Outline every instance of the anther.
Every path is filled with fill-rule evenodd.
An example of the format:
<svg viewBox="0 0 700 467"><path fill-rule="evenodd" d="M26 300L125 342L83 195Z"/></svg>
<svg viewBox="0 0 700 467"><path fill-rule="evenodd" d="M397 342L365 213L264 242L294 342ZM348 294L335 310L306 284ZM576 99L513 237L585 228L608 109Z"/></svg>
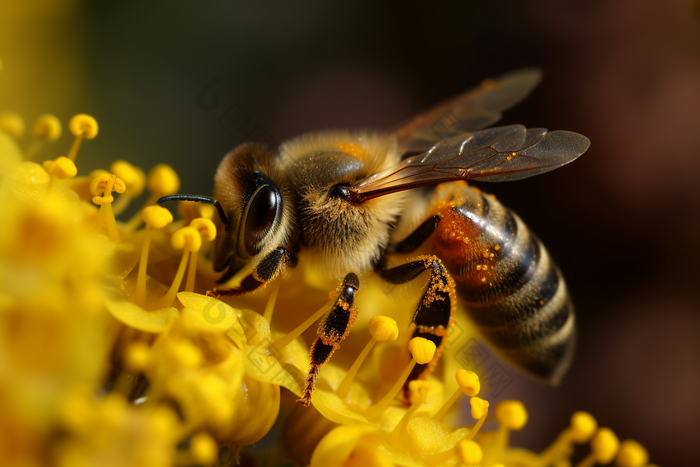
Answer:
<svg viewBox="0 0 700 467"><path fill-rule="evenodd" d="M471 414L472 418L477 419L477 423L472 428L464 439L469 440L473 439L480 429L484 422L488 414L489 402L481 398L477 397L470 397Z"/></svg>
<svg viewBox="0 0 700 467"><path fill-rule="evenodd" d="M649 459L648 453L642 445L633 440L626 440L621 443L619 451L615 460L616 465L620 467L642 467L647 465Z"/></svg>
<svg viewBox="0 0 700 467"><path fill-rule="evenodd" d="M385 316L375 316L369 320L368 328L372 337L346 374L343 380L335 393L342 399L346 398L353 380L362 364L377 341L378 342L395 341L398 337L399 331L395 320Z"/></svg>
<svg viewBox="0 0 700 467"><path fill-rule="evenodd" d="M69 129L75 138L67 157L74 161L77 155L78 150L83 139L92 139L96 137L98 133L98 125L95 119L91 116L84 114L76 114L69 122Z"/></svg>
<svg viewBox="0 0 700 467"><path fill-rule="evenodd" d="M42 146L44 142L52 142L58 140L62 133L62 126L59 119L53 115L49 114L46 114L39 117L34 123L32 131L34 139L25 153L25 159L30 160L41 146Z"/></svg>
<svg viewBox="0 0 700 467"><path fill-rule="evenodd" d="M17 114L13 112L2 112L0 115L0 129L9 135L16 140L22 137L24 133L25 128L23 119Z"/></svg>
<svg viewBox="0 0 700 467"><path fill-rule="evenodd" d="M527 422L528 418L527 412L522 402L515 400L506 400L498 403L495 408L494 413L495 418L504 426L508 429L517 431L523 428Z"/></svg>
<svg viewBox="0 0 700 467"><path fill-rule="evenodd" d="M597 420L587 412L579 411L573 414L570 421L570 426L563 430L554 442L544 450L540 456L540 465L548 465L553 461L560 457L567 457L572 448L573 443L587 443L593 436L598 429Z"/></svg>
<svg viewBox="0 0 700 467"><path fill-rule="evenodd" d="M376 404L368 409L364 414L366 418L371 419L376 417L386 410L399 392L416 364L428 364L433 358L436 351L436 346L432 341L419 337L414 337L409 341L408 348L412 355L411 361L394 385L384 397Z"/></svg>
<svg viewBox="0 0 700 467"><path fill-rule="evenodd" d="M482 460L483 456L482 450L478 443L472 440L463 440L458 443L457 448L457 452L461 462L468 466L472 466L480 464Z"/></svg>
<svg viewBox="0 0 700 467"><path fill-rule="evenodd" d="M609 428L599 428L591 441L591 451L576 467L592 467L595 463L602 464L606 464L612 461L618 453L620 445L618 438Z"/></svg>
<svg viewBox="0 0 700 467"><path fill-rule="evenodd" d="M459 386L454 392L448 401L444 403L440 410L432 417L436 420L440 420L457 400L462 393L463 393L470 397L476 396L480 390L480 382L478 376L473 372L461 369L456 372L455 377Z"/></svg>
<svg viewBox="0 0 700 467"><path fill-rule="evenodd" d="M154 205L159 198L176 193L180 187L180 180L177 174L171 167L166 164L157 164L149 173L147 179L147 187L152 194L143 206ZM139 227L141 223L141 219L138 213L125 223L125 229L131 231Z"/></svg>
<svg viewBox="0 0 700 467"><path fill-rule="evenodd" d="M113 190L119 193L124 193L126 187L123 181L114 175L109 174L96 176L90 183L90 191L93 196L92 202L100 206L96 227L97 233L101 230L103 222L106 220L109 237L114 241L118 242L120 238L111 204L115 200L111 194Z"/></svg>

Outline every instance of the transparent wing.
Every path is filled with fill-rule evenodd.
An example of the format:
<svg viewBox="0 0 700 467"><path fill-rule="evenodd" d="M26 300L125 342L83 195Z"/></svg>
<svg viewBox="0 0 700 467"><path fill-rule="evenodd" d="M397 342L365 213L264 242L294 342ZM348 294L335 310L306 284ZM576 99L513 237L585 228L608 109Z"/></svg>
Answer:
<svg viewBox="0 0 700 467"><path fill-rule="evenodd" d="M486 80L479 86L440 104L428 111L415 117L390 132L398 138L401 152L416 152L428 150L439 141L454 137L492 125L500 120L502 111L518 103L531 92L541 79L541 72L536 68L518 70L502 76L494 80Z"/></svg>
<svg viewBox="0 0 700 467"><path fill-rule="evenodd" d="M521 125L510 125L475 132L441 141L426 152L406 159L397 166L359 182L351 187L352 199L359 202L399 191L456 180L481 179L485 181L508 181L522 179L556 169L576 159L588 149L590 142L585 136L569 131L548 131L542 128L528 129Z"/></svg>

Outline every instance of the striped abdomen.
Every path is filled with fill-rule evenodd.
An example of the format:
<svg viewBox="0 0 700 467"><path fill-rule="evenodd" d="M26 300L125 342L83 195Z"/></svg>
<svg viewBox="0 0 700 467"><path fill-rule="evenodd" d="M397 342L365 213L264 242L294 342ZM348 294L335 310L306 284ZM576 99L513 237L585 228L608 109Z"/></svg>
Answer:
<svg viewBox="0 0 700 467"><path fill-rule="evenodd" d="M437 251L455 281L459 299L484 337L502 357L536 377L554 383L559 381L568 367L573 352L575 332L573 307L563 277L541 242L529 229L520 218L493 198L463 184L442 185L438 191L442 200L435 203L433 209L442 219L433 239Z"/></svg>

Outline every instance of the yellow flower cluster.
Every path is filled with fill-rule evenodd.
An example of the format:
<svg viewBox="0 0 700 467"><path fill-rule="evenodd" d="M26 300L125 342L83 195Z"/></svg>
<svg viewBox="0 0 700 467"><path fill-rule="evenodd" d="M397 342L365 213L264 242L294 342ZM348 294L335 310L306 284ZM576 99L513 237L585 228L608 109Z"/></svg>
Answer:
<svg viewBox="0 0 700 467"><path fill-rule="evenodd" d="M262 439L282 416L280 445L268 463L289 461L314 466L570 466L574 443L590 443L590 453L576 465L582 467L614 461L621 467L647 466L647 452L635 441L620 442L609 428L599 428L593 416L579 411L551 446L539 454L509 446L509 432L525 427L529 415L520 401L502 401L493 405L478 396L482 386L476 373L459 368L448 347L443 354L442 370L425 380L405 382L415 365L429 363L437 350L432 342L420 338L408 339L406 312L412 300L387 296L375 283L364 286L357 302L362 313L340 355L324 367L308 409L293 403L303 392L309 360L309 328L329 309L340 291L324 296L315 285L323 280L297 270L254 296L222 301L205 294L216 283L209 256L216 234L210 207L185 202L178 205L179 221L154 201L179 190L179 176L167 165L157 165L148 174L126 161L115 161L110 168L79 177L75 163L82 140L97 137L98 123L88 115L76 115L67 126L75 138L67 156L39 163L43 144L61 138L61 121L50 115L41 116L32 127L34 139L23 155L16 142L24 130L23 119L12 113L2 113L0 117L0 319L0 457L1 465L117 466L230 465L237 462L242 448ZM451 409L462 394L468 397L474 423L461 427ZM117 219L146 188L151 193L145 204L130 220ZM457 348L470 337L466 334L451 344Z"/></svg>

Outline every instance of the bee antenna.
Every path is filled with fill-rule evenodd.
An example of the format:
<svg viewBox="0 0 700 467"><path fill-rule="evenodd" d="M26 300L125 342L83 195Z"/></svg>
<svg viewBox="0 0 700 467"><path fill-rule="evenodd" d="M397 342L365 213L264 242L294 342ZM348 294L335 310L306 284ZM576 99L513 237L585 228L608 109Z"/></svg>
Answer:
<svg viewBox="0 0 700 467"><path fill-rule="evenodd" d="M215 198L199 195L183 195L179 194L177 195L173 195L162 197L156 201L158 205L168 202L175 201L191 201L214 205L221 220L228 231L229 226L229 222L221 205Z"/></svg>

